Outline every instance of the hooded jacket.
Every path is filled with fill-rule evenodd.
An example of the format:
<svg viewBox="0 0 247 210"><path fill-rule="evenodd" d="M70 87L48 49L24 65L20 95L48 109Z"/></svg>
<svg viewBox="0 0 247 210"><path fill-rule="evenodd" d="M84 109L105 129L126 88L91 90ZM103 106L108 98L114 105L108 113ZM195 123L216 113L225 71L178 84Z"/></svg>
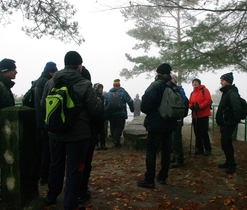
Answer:
<svg viewBox="0 0 247 210"><path fill-rule="evenodd" d="M199 85L198 87L194 87L194 91L191 94L189 100L189 107L194 106L197 104L198 104L199 108L200 109L196 111L192 111L192 117L195 118L200 118L204 117L209 116L211 115L210 106L212 99L211 101L211 96L209 90L203 85ZM203 89L205 90L202 90Z"/></svg>
<svg viewBox="0 0 247 210"><path fill-rule="evenodd" d="M1 74L0 75L0 109L5 108L11 106L15 106L15 102L13 94L11 90L15 83L9 79L8 79Z"/></svg>
<svg viewBox="0 0 247 210"><path fill-rule="evenodd" d="M219 126L226 125L235 125L240 122L241 116L241 109L240 98L237 87L234 85L228 85L226 86L221 88L220 91L223 93L221 97L221 100L219 104L218 109L216 113L216 121Z"/></svg>
<svg viewBox="0 0 247 210"><path fill-rule="evenodd" d="M91 137L91 133L90 126L91 116L96 116L101 114L103 110L101 100L97 98L95 91L92 87L92 83L88 80L82 77L76 70L72 69L64 69L55 73L53 77L46 83L41 101L41 106L43 113L45 110L45 99L48 94L54 85L63 79L64 80L71 81L76 80L79 76L83 79L75 83L72 87L74 94L74 100L75 106L81 109L81 112L78 117L72 129L65 133L54 133L48 132L50 138L54 140L67 142L74 141L81 141Z"/></svg>

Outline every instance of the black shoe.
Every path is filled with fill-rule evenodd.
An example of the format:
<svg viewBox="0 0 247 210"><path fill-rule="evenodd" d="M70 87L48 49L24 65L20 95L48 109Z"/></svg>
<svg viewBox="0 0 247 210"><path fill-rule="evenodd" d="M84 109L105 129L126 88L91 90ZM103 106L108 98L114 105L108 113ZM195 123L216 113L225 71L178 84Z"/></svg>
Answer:
<svg viewBox="0 0 247 210"><path fill-rule="evenodd" d="M122 144L121 143L113 143L116 145L114 146L118 148L122 147Z"/></svg>
<svg viewBox="0 0 247 210"><path fill-rule="evenodd" d="M164 180L160 179L159 175L158 177L157 175L156 179L160 184L165 185L166 183L166 179Z"/></svg>
<svg viewBox="0 0 247 210"><path fill-rule="evenodd" d="M101 146L102 151L103 150L107 150L107 148L104 144L103 146Z"/></svg>
<svg viewBox="0 0 247 210"><path fill-rule="evenodd" d="M84 207L79 207L79 209L77 210L86 210L86 208Z"/></svg>
<svg viewBox="0 0 247 210"><path fill-rule="evenodd" d="M218 164L218 168L223 168L224 169L228 168L229 164L228 163L224 163L222 164Z"/></svg>
<svg viewBox="0 0 247 210"><path fill-rule="evenodd" d="M228 174L232 174L236 172L236 167L234 166L228 166L226 170L227 175Z"/></svg>
<svg viewBox="0 0 247 210"><path fill-rule="evenodd" d="M172 168L179 168L183 166L183 163L179 162L176 162L172 164Z"/></svg>
<svg viewBox="0 0 247 210"><path fill-rule="evenodd" d="M204 154L204 151L203 150L199 150L197 149L194 154L197 155Z"/></svg>
<svg viewBox="0 0 247 210"><path fill-rule="evenodd" d="M155 186L154 181L152 182L147 182L144 178L143 180L139 180L137 183L138 186L141 187L150 188L154 188Z"/></svg>
<svg viewBox="0 0 247 210"><path fill-rule="evenodd" d="M78 201L81 205L82 204L90 200L91 198L91 193L88 189L87 192L85 195L78 197Z"/></svg>
<svg viewBox="0 0 247 210"><path fill-rule="evenodd" d="M204 155L205 156L210 156L211 155L211 151L209 150L205 150Z"/></svg>
<svg viewBox="0 0 247 210"><path fill-rule="evenodd" d="M47 196L46 199L47 204L51 205L56 204L56 199L52 199L48 197L50 196Z"/></svg>

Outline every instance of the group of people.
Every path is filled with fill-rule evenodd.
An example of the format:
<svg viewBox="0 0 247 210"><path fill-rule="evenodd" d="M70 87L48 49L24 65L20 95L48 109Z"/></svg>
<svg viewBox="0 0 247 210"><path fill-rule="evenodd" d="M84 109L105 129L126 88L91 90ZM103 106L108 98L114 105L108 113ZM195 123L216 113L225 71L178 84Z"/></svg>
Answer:
<svg viewBox="0 0 247 210"><path fill-rule="evenodd" d="M64 210L71 210L84 209L78 205L88 200L91 196L88 187L88 182L92 167L91 163L95 146L100 144L101 149L107 149L105 143L105 121L109 120L110 123L111 137L116 148L121 146L120 140L125 124L125 120L128 116L125 104L129 105L131 112L134 112L134 102L131 98L126 90L120 86L120 79L114 80L113 86L104 98L103 93L103 85L99 83L92 85L90 72L82 65L83 61L79 53L75 51L68 51L64 58L64 69L58 71L56 64L53 61L47 62L39 78L31 83L34 96L34 108L36 112L36 131L37 153L37 179L41 185L48 184L47 195L46 200L48 204L52 204L56 203L57 196L62 192L65 173L66 175L64 194ZM58 133L48 132L45 128L44 123L46 108L46 98L54 86L67 81L74 83L72 87L75 106L82 109L71 129L64 133ZM16 105L11 89L15 83L11 80L15 79L17 72L17 68L14 60L5 58L0 63L0 109ZM111 94L117 91L121 94L122 105L120 110L114 110L106 109L105 107ZM80 80L76 79L79 77L83 78Z"/></svg>
<svg viewBox="0 0 247 210"><path fill-rule="evenodd" d="M138 181L137 184L140 187L153 188L155 185L155 179L161 184L166 184L170 163L171 160L173 162L172 167L176 168L183 166L184 157L182 147L182 134L181 136L182 119L178 120L169 118L165 119L161 117L158 109L160 105L163 93L165 88L169 88L167 84L170 81L176 83L177 79L176 75L171 75L172 68L169 64L163 63L156 69L157 75L154 82L153 81L149 86L142 97L141 111L146 114L144 125L148 133L146 151L146 171L143 179ZM221 146L225 156L225 162L218 165L218 167L226 169L226 174L233 174L236 170L236 164L234 156L234 150L232 142L232 134L235 128L241 119L241 111L240 96L237 88L233 83L233 74L232 72L221 75L220 79L222 96L216 114L216 123L220 126L221 140ZM195 155L199 155L210 156L212 148L208 132L210 108L212 102L209 90L202 84L200 79L196 78L192 80L193 91L189 97L188 106L192 113L192 120L196 141L196 148ZM161 168L156 177L156 155L161 145ZM177 90L181 95L184 100L185 98L183 89L178 85ZM174 158L170 159L171 149L174 154Z"/></svg>
<svg viewBox="0 0 247 210"><path fill-rule="evenodd" d="M99 83L92 85L90 72L82 65L83 61L79 53L75 51L68 51L64 58L64 69L58 71L55 62L47 62L40 76L33 85L34 89L37 130L37 164L39 168L37 177L42 185L48 183L47 203L54 204L58 195L62 192L65 173L66 177L64 193L64 210L86 209L78 205L90 199L90 192L88 188L88 182L92 168L92 159L95 148L107 149L105 142L105 122L109 119L111 138L115 147L121 147L120 139L125 125L125 121L128 117L126 105L135 116L139 116L141 110L146 116L143 124L148 132L146 148L146 170L144 179L137 182L137 186L151 188L155 187L156 161L156 154L161 145L161 169L156 177L157 181L162 184L166 184L170 163L172 161L172 167L182 167L184 160L182 144L182 131L183 119L165 119L160 116L158 109L160 105L163 93L169 81L177 85L178 78L175 74L171 74L172 68L168 63L164 63L157 67L155 81L150 84L140 100L138 93L134 101L125 89L121 87L119 78L113 81L113 86L105 96L103 96L103 85ZM238 89L233 84L233 73L228 73L221 76L220 80L222 96L216 115L216 121L220 127L221 137L221 143L226 159L225 163L219 164L218 168L225 168L228 174L234 173L236 169L231 135L240 120L240 103ZM72 87L75 100L75 106L80 107L81 111L71 129L65 133L55 133L49 132L44 128L45 104L45 99L53 87L63 81L75 82ZM192 81L193 90L188 101L182 86L177 86L177 90L180 94L185 104L192 112L192 119L196 141L196 148L195 155L203 154L209 157L212 149L208 132L211 98L209 90L197 78ZM5 58L0 63L0 109L16 105L11 90L15 83L11 80L15 79L17 72L14 60ZM120 109L110 109L111 95L120 94L121 102ZM140 110L136 110L135 102L138 101ZM174 155L172 159L170 158L171 150ZM78 81L77 77L84 78Z"/></svg>

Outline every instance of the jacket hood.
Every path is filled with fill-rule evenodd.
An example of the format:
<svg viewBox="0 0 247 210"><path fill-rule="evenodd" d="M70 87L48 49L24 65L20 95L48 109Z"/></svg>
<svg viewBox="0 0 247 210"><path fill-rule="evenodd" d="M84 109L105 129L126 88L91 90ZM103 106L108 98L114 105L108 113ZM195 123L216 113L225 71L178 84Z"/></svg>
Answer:
<svg viewBox="0 0 247 210"><path fill-rule="evenodd" d="M82 77L80 73L75 70L71 69L65 69L58 71L54 74L53 78L55 85L59 83L64 81L65 82L71 82L79 77Z"/></svg>

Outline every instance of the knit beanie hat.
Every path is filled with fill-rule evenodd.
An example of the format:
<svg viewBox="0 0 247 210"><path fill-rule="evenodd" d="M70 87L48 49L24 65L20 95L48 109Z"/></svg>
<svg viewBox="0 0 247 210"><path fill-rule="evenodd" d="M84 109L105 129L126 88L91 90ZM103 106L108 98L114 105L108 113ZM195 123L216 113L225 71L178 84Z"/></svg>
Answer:
<svg viewBox="0 0 247 210"><path fill-rule="evenodd" d="M113 85L114 87L119 86L120 86L120 80L119 79L115 79L113 83Z"/></svg>
<svg viewBox="0 0 247 210"><path fill-rule="evenodd" d="M0 63L0 72L2 73L12 70L16 69L15 61L14 60L5 58L6 59L3 59Z"/></svg>
<svg viewBox="0 0 247 210"><path fill-rule="evenodd" d="M233 73L231 72L229 73L224 74L219 78L222 79L230 83L231 85L233 82L234 77L233 79Z"/></svg>
<svg viewBox="0 0 247 210"><path fill-rule="evenodd" d="M178 79L177 75L173 74L171 76L175 83L176 85L178 81Z"/></svg>
<svg viewBox="0 0 247 210"><path fill-rule="evenodd" d="M47 62L45 67L44 68L44 72L54 72L58 71L58 70L55 63L53 62Z"/></svg>
<svg viewBox="0 0 247 210"><path fill-rule="evenodd" d="M91 81L91 75L89 71L87 71L89 70L84 67L86 66L82 66L82 72L81 73L82 77L83 77L88 80Z"/></svg>
<svg viewBox="0 0 247 210"><path fill-rule="evenodd" d="M74 51L70 51L66 53L64 60L65 66L68 65L76 65L74 66L82 64L83 61L82 58L78 52Z"/></svg>
<svg viewBox="0 0 247 210"><path fill-rule="evenodd" d="M199 83L200 86L201 84L201 80L197 78L196 78L192 80L192 83L195 81Z"/></svg>
<svg viewBox="0 0 247 210"><path fill-rule="evenodd" d="M156 72L162 75L163 74L170 74L170 73L172 69L170 65L166 63L161 64L157 69Z"/></svg>

